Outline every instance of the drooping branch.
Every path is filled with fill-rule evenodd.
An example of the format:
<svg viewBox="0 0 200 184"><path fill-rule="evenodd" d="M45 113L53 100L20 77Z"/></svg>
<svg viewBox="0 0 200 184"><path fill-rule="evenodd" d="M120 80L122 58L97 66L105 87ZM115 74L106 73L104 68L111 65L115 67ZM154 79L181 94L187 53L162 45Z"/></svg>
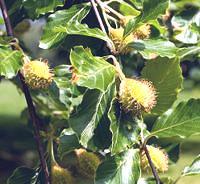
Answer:
<svg viewBox="0 0 200 184"><path fill-rule="evenodd" d="M159 177L154 165L150 156L148 150L146 146L146 144L143 144L142 150L143 149L147 158L153 174L157 184L162 184ZM101 2L100 0L90 0L92 6L98 21L100 26L102 30L102 31L106 33L105 27L102 20L98 10L96 6L95 1L96 1L97 5ZM112 53L112 47L110 47L108 46L111 51Z"/></svg>
<svg viewBox="0 0 200 184"><path fill-rule="evenodd" d="M25 84L23 75L19 72L18 71L18 76L21 82L22 88L27 104L29 112L30 117L32 121L34 129L34 136L37 146L39 156L40 160L41 166L45 175L45 179L46 183L44 184L49 184L49 174L47 164L44 155L44 151L41 140L39 132L39 123L35 108L33 102L30 92L26 84ZM0 0L0 5L2 12L4 20L6 27L8 37L9 36L13 36L13 31L6 6L5 2L4 0ZM15 49L14 46L13 49Z"/></svg>

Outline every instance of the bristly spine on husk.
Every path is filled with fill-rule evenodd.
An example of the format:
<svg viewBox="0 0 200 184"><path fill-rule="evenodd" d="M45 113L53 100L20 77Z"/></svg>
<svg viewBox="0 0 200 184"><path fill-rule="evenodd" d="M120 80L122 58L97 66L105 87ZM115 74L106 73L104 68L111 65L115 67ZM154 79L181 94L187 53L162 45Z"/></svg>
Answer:
<svg viewBox="0 0 200 184"><path fill-rule="evenodd" d="M154 86L153 86L152 82L146 80L140 79L141 80L137 79L126 78L121 81L119 89L119 100L121 104L124 111L127 112L131 112L136 115L142 114L141 113L142 111L149 112L155 107L156 103L156 97L157 99L156 90Z"/></svg>

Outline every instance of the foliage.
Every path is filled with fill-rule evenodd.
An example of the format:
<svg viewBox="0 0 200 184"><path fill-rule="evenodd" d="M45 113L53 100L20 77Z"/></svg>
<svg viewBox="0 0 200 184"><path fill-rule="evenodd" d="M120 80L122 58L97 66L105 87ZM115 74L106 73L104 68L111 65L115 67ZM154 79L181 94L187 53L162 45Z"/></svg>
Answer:
<svg viewBox="0 0 200 184"><path fill-rule="evenodd" d="M49 63L38 58L32 58L31 50L26 48L26 44L13 42L13 38L3 35L0 39L0 76L8 79L12 79L17 87L21 88L15 77L19 73L23 73L23 66L33 60L37 60L53 67L47 73L53 76L50 86L44 85L44 89L30 89L32 98L42 127L40 132L44 143L48 143L45 149L49 171L53 172L51 168L71 156L80 148L99 155L101 162L90 182L97 184L119 184L156 183L156 179L142 174L141 154L149 154L144 151L147 143L167 150L170 159L175 162L179 159L179 151L175 151L188 136L200 134L200 99L191 99L186 102L181 102L176 106L172 106L183 87L183 79L181 65L185 58L194 58L190 61L198 61L200 48L200 5L198 0L190 2L178 0L172 1L170 5L168 0L130 0L96 1L96 5L89 2L81 1L47 0L20 0L14 1L10 0L6 2L13 25L20 23L24 19L45 19L47 24L43 25L43 31L38 44L41 50L51 53L55 51L65 53L64 59L49 59ZM16 169L8 180L8 184L38 183L44 183L44 174L39 163L33 168L20 167ZM120 83L128 77L146 84L131 90L133 98L124 96L124 101L128 100L127 104L131 104L135 109L124 110L119 91ZM200 174L199 155L193 162L182 171L180 177ZM141 104L148 104L148 91L144 89L153 86L156 90L156 103L151 112L147 112ZM109 36L112 29L123 30L119 38ZM67 169L75 168L76 172L71 174L79 176L77 160L67 167ZM176 178L161 177L161 181L165 183L175 183ZM45 72L41 66L33 77L42 82L37 75L42 73L45 79ZM27 115L25 110L26 119L29 123L33 120ZM143 29L149 27L151 32ZM188 3L192 8L187 10ZM137 98L134 98L134 93L137 93ZM0 25L4 21L0 20ZM141 88L144 92L140 93Z"/></svg>

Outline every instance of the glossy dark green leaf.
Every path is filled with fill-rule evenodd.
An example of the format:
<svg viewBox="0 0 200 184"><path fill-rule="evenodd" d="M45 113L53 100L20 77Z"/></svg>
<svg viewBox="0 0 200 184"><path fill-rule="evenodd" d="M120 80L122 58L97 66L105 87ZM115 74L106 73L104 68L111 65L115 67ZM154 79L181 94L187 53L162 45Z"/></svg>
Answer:
<svg viewBox="0 0 200 184"><path fill-rule="evenodd" d="M77 21L71 23L69 23L63 26L58 26L53 28L53 31L57 33L61 33L65 35L65 36L70 35L79 35L91 37L100 39L105 41L113 45L113 44L109 37L108 37L106 33L102 32L99 28L89 28L87 24L82 24Z"/></svg>
<svg viewBox="0 0 200 184"><path fill-rule="evenodd" d="M175 109L171 109L162 115L156 122L151 132L151 135L154 135L163 138L178 137L185 138L194 134L199 134L200 132L200 100L198 99L192 99L187 102L181 102Z"/></svg>
<svg viewBox="0 0 200 184"><path fill-rule="evenodd" d="M116 94L115 84L114 80L112 83L110 83L106 90L103 92L100 91L95 89L96 90L88 90L84 96L82 102L78 108L76 113L73 114L69 120L70 125L79 138L80 143L85 147L87 147L89 142L92 138L94 136L94 132L98 125L99 124L100 124L104 121L108 123L109 124L110 123L107 117L107 114L111 104L112 99L114 98Z"/></svg>
<svg viewBox="0 0 200 184"><path fill-rule="evenodd" d="M138 141L139 129L139 128L135 120L127 115L121 112L121 110L119 105L115 100L110 110L108 115L111 123L110 125L110 129L112 133L112 144L110 149L112 155L117 154L127 149L132 145Z"/></svg>
<svg viewBox="0 0 200 184"><path fill-rule="evenodd" d="M66 10L60 10L49 16L47 24L44 29L44 30L40 43L39 47L46 49L54 47L63 42L68 33L60 31L59 30L58 28L61 26L65 26L65 28L66 28L68 24L69 31L74 29L69 28L71 27L69 26L74 22L81 22L89 12L91 7L86 4L76 4L78 5L74 5L70 8Z"/></svg>
<svg viewBox="0 0 200 184"><path fill-rule="evenodd" d="M75 149L81 148L80 147L80 145L77 137L75 133L72 129L68 128L69 129L64 129L61 134L59 138L59 141L58 152L61 158L67 154L68 153L74 150Z"/></svg>
<svg viewBox="0 0 200 184"><path fill-rule="evenodd" d="M144 23L146 23L151 20L157 19L159 15L164 14L165 14L167 7L168 9L169 4L169 0L144 0L143 3L143 9L141 13L138 17L131 19L127 25L126 26L124 32L124 37L128 36L129 34L139 26Z"/></svg>
<svg viewBox="0 0 200 184"><path fill-rule="evenodd" d="M138 179L139 179L141 174L140 167L140 163L139 150L135 149L129 149L123 153L107 158L98 168L96 173L95 184L137 184Z"/></svg>
<svg viewBox="0 0 200 184"><path fill-rule="evenodd" d="M14 51L8 48L0 48L0 75L10 79L11 78L13 78L15 76L22 66L22 56L21 52L17 51Z"/></svg>
<svg viewBox="0 0 200 184"><path fill-rule="evenodd" d="M107 90L108 86L113 80L115 77L115 70L114 66L110 64L102 58L93 56L90 50L88 49L84 49L84 48L80 46L81 47L76 47L72 50L70 54L70 58L72 65L74 68L74 72L76 75L77 79L76 83L80 86L86 87L90 89L98 89L102 91L103 91Z"/></svg>
<svg viewBox="0 0 200 184"><path fill-rule="evenodd" d="M177 96L182 87L182 80L183 82L182 73L179 61L177 58L172 59L164 58L157 58L159 59L147 61L146 65L145 66L142 71L142 78L146 79L152 82L157 92L157 103L155 107L153 108L152 112L155 113L160 114L164 112L171 107L174 102L177 98Z"/></svg>
<svg viewBox="0 0 200 184"><path fill-rule="evenodd" d="M156 57L156 56L172 58L176 57L176 53L178 49L175 45L175 44L169 41L160 39L156 39L158 40L141 40L135 41L129 44L128 47L130 47L136 50L146 59L151 59Z"/></svg>

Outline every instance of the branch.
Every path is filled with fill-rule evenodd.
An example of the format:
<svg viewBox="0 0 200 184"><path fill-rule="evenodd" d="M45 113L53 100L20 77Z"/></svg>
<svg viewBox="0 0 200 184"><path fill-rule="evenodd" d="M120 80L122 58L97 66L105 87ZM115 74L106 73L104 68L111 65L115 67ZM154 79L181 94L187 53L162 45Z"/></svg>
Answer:
<svg viewBox="0 0 200 184"><path fill-rule="evenodd" d="M150 166L153 174L156 181L156 184L162 184L162 183L159 177L155 167L152 161L148 150L146 144L144 144L143 147L143 149L148 160Z"/></svg>
<svg viewBox="0 0 200 184"><path fill-rule="evenodd" d="M92 7L94 11L99 24L102 31L106 34L107 34L106 30L100 15L98 10L96 6L95 0L90 0ZM115 51L115 50L112 45L108 42L107 41L107 45L111 52Z"/></svg>
<svg viewBox="0 0 200 184"><path fill-rule="evenodd" d="M147 148L146 145L147 144L143 144L143 148L142 148L145 152L147 158L153 174L157 184L162 184L162 182L161 182L157 172L152 161ZM95 2L96 1L97 4L99 4L102 2L99 0L94 0L90 0L91 3L94 11L96 15L97 19L102 30L104 32L107 34L102 20L97 8ZM115 58L113 55L112 60L114 57L114 63L116 67L116 65ZM108 46L111 52L112 52L112 47L109 47L109 44ZM124 75L123 72L122 74L123 74L122 77L123 79ZM115 13L117 12L112 12Z"/></svg>
<svg viewBox="0 0 200 184"><path fill-rule="evenodd" d="M32 121L34 129L34 136L37 146L39 156L42 169L43 169L45 175L45 179L46 183L44 184L49 184L49 174L47 164L44 156L44 152L40 136L39 131L39 123L34 105L33 106L33 101L31 97L30 92L26 84L25 84L23 75L19 72L18 71L18 76L21 82L22 87L24 95L25 96L29 112L30 117ZM5 2L4 0L0 0L0 5L2 12L4 20L6 27L8 37L9 36L14 36L13 34L13 30L11 24L8 14ZM15 49L13 46L13 50Z"/></svg>

